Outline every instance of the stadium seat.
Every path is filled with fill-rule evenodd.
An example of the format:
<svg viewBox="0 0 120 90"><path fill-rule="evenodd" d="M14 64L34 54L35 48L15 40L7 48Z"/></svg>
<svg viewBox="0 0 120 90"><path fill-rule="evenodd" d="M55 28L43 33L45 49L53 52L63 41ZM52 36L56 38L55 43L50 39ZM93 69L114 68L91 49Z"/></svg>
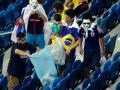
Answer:
<svg viewBox="0 0 120 90"><path fill-rule="evenodd" d="M91 81L95 81L96 78L100 75L101 71L100 69L96 69L90 76Z"/></svg>
<svg viewBox="0 0 120 90"><path fill-rule="evenodd" d="M64 78L72 71L72 67L69 67L65 69L62 74L62 78Z"/></svg>
<svg viewBox="0 0 120 90"><path fill-rule="evenodd" d="M120 52L116 52L113 56L112 60L113 62L117 60L120 56Z"/></svg>
<svg viewBox="0 0 120 90"><path fill-rule="evenodd" d="M117 82L115 88L115 90L120 90L120 82Z"/></svg>
<svg viewBox="0 0 120 90"><path fill-rule="evenodd" d="M109 81L113 81L118 77L117 74L117 70L118 62L116 61L114 62L110 65L108 71L109 69L108 80Z"/></svg>
<svg viewBox="0 0 120 90"><path fill-rule="evenodd" d="M36 90L37 86L38 87L39 80L36 76L36 78L34 78L29 81L24 85L19 89L21 90Z"/></svg>
<svg viewBox="0 0 120 90"><path fill-rule="evenodd" d="M108 44L109 46L110 40L111 42L110 35L107 35L105 36L104 37L104 43L106 48L107 46Z"/></svg>
<svg viewBox="0 0 120 90"><path fill-rule="evenodd" d="M3 16L6 11L4 10L3 9L0 13L0 32L6 30L4 29L5 27L5 18L4 20Z"/></svg>
<svg viewBox="0 0 120 90"><path fill-rule="evenodd" d="M57 86L57 90L68 90L68 85L70 78L67 76L59 82Z"/></svg>
<svg viewBox="0 0 120 90"><path fill-rule="evenodd" d="M22 87L23 86L31 80L31 77L30 76L26 76L23 81L22 83Z"/></svg>
<svg viewBox="0 0 120 90"><path fill-rule="evenodd" d="M8 90L7 87L7 77L2 74L0 74L0 90Z"/></svg>
<svg viewBox="0 0 120 90"><path fill-rule="evenodd" d="M82 83L82 90L84 90L91 82L90 78L85 79Z"/></svg>
<svg viewBox="0 0 120 90"><path fill-rule="evenodd" d="M111 64L111 60L107 60L100 68L102 73L103 72L106 71Z"/></svg>
<svg viewBox="0 0 120 90"><path fill-rule="evenodd" d="M14 20L15 20L20 16L20 12L22 12L18 9L20 8L15 4L10 4L7 9L7 11L11 12L11 14L12 12L14 16Z"/></svg>
<svg viewBox="0 0 120 90"><path fill-rule="evenodd" d="M96 78L95 83L95 87L96 89L94 90L105 90L105 89L108 84L108 79L107 81L108 76L107 78L108 73L107 69L106 71L101 72L99 76Z"/></svg>

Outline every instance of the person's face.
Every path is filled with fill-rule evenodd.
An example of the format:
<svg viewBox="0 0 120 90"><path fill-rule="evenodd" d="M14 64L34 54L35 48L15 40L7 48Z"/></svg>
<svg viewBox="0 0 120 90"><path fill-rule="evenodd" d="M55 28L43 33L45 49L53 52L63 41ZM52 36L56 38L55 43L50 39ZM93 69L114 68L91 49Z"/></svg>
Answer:
<svg viewBox="0 0 120 90"><path fill-rule="evenodd" d="M24 45L26 42L26 38L24 37L22 38L18 38L18 42L20 45Z"/></svg>
<svg viewBox="0 0 120 90"><path fill-rule="evenodd" d="M69 17L71 16L65 15L65 20L67 24L71 24L73 20L73 18Z"/></svg>
<svg viewBox="0 0 120 90"><path fill-rule="evenodd" d="M83 27L86 29L90 28L91 24L91 21L88 19L84 19L82 25L83 23Z"/></svg>

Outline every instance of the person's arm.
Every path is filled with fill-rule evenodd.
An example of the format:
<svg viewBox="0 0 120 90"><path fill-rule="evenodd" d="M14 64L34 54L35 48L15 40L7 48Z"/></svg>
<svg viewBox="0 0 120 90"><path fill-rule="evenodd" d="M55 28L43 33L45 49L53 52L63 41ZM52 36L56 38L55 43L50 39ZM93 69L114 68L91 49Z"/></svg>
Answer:
<svg viewBox="0 0 120 90"><path fill-rule="evenodd" d="M100 38L99 39L100 50L101 56L102 56L106 55L105 54L104 42L104 38L102 37Z"/></svg>
<svg viewBox="0 0 120 90"><path fill-rule="evenodd" d="M82 43L83 41L83 37L84 36L80 37L79 41L80 51L81 56L83 53Z"/></svg>
<svg viewBox="0 0 120 90"><path fill-rule="evenodd" d="M43 20L46 22L48 21L46 17L43 15L45 14L39 13Z"/></svg>
<svg viewBox="0 0 120 90"><path fill-rule="evenodd" d="M79 47L79 44L80 40L78 39L74 45L70 48L71 50L77 47L78 45Z"/></svg>
<svg viewBox="0 0 120 90"><path fill-rule="evenodd" d="M42 5L40 4L38 4L38 6L36 10L36 13L38 13L46 23L48 20L46 13Z"/></svg>
<svg viewBox="0 0 120 90"><path fill-rule="evenodd" d="M30 54L24 51L19 49L15 49L15 54L16 54L22 57L23 58L27 58L29 55Z"/></svg>
<svg viewBox="0 0 120 90"><path fill-rule="evenodd" d="M70 53L72 49L77 48L75 47L79 46L79 40L77 40L75 44L71 47L69 48L71 49L67 49L66 52L68 55Z"/></svg>

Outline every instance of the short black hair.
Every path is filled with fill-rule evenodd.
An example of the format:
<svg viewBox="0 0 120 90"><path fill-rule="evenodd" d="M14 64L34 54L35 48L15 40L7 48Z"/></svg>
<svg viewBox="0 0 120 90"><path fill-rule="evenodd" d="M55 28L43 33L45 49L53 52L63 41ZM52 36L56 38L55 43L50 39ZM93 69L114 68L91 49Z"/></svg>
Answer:
<svg viewBox="0 0 120 90"><path fill-rule="evenodd" d="M93 19L91 15L92 14L84 14L83 18L82 16L82 22L84 18L85 19L90 19L88 20L93 21Z"/></svg>
<svg viewBox="0 0 120 90"><path fill-rule="evenodd" d="M61 14L55 14L54 16L54 20L59 21L57 22L61 21Z"/></svg>
<svg viewBox="0 0 120 90"><path fill-rule="evenodd" d="M17 34L17 38L21 38L25 37L25 33L19 32Z"/></svg>
<svg viewBox="0 0 120 90"><path fill-rule="evenodd" d="M64 6L63 2L59 1L55 1L52 6L52 7L57 9L58 10L62 10L62 12L64 8L63 4Z"/></svg>
<svg viewBox="0 0 120 90"><path fill-rule="evenodd" d="M67 9L65 12L65 14L71 17L72 18L75 16L74 11L73 9Z"/></svg>

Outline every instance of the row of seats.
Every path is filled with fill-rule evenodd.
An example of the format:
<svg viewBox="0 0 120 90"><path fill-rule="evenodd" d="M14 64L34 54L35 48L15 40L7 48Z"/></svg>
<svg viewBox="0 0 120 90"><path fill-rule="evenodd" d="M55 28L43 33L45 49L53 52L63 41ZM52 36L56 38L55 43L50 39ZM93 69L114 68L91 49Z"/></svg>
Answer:
<svg viewBox="0 0 120 90"><path fill-rule="evenodd" d="M110 37L110 35L105 35L104 37L105 49L105 53L106 55L105 54L106 58L109 58L111 56L112 56L115 46L116 41L118 34L117 34L114 36Z"/></svg>
<svg viewBox="0 0 120 90"><path fill-rule="evenodd" d="M23 7L27 5L29 0L16 0L16 2L15 3L11 3L5 8L1 10L0 10L0 74L2 72L2 68L4 53L4 49L9 45L11 45L11 39L10 41L11 34L1 34L4 33L11 32L13 30L16 19L20 16L21 11ZM0 3L3 2L5 3L5 1L4 0L0 0ZM1 6L0 5L0 9L1 9L2 5L0 4ZM9 2L12 1L14 0L9 0Z"/></svg>
<svg viewBox="0 0 120 90"><path fill-rule="evenodd" d="M117 79L120 71L120 52L118 52L113 56L112 60L108 60L102 65L100 69L98 69L91 74L89 78L85 79L82 84L82 90L104 90L112 83L110 82L114 82L115 79L116 81L116 77Z"/></svg>
<svg viewBox="0 0 120 90"><path fill-rule="evenodd" d="M97 22L99 26L100 26L104 33L106 33L111 30L119 23L120 19L120 12L119 14L120 8L120 1L117 2L110 7L112 8L110 8L103 13L103 15L101 15L101 17L97 19Z"/></svg>
<svg viewBox="0 0 120 90"><path fill-rule="evenodd" d="M10 6L10 4L15 2L15 0L0 0L0 11L6 9L9 4Z"/></svg>
<svg viewBox="0 0 120 90"><path fill-rule="evenodd" d="M92 0L91 3L90 8L86 11L81 14L80 17L82 17L86 14L91 14L93 16L99 16L107 9L112 5L112 1L110 0Z"/></svg>
<svg viewBox="0 0 120 90"><path fill-rule="evenodd" d="M24 3L26 2L23 2L27 0L17 0L17 2L13 4L12 2L6 9L1 11L0 14L0 33L8 32L13 30L16 19L19 17L22 9L25 5ZM12 35L7 35L9 34L5 35L0 35L0 39L1 37L3 42L4 47L6 47L11 41L10 40L10 36Z"/></svg>

